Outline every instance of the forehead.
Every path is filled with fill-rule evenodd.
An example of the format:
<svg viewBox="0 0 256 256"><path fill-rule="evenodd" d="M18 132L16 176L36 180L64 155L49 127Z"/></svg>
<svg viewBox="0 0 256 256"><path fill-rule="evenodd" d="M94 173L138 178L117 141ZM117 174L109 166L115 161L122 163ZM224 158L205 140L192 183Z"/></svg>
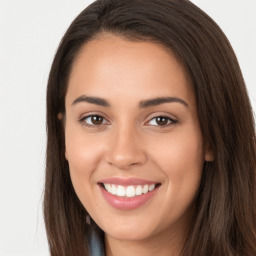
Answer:
<svg viewBox="0 0 256 256"><path fill-rule="evenodd" d="M168 96L181 96L188 100L193 94L191 83L183 65L179 62L172 52L161 45L152 42L144 41L129 41L116 36L109 36L101 37L101 38L90 41L83 46L73 65L69 81L66 100L69 101L83 94L87 94L111 99L112 97L125 98L130 97L139 99L148 98Z"/></svg>

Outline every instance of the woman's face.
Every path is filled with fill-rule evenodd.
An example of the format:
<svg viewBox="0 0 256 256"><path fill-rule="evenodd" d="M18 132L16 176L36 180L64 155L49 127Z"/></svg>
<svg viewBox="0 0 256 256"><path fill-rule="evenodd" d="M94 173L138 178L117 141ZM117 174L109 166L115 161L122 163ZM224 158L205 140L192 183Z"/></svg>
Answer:
<svg viewBox="0 0 256 256"><path fill-rule="evenodd" d="M191 83L185 72L183 67L171 53L161 46L150 42L132 42L110 35L89 42L83 48L72 69L65 101L66 113L65 124L66 158L69 164L71 177L74 188L80 200L92 218L104 231L110 237L127 240L141 240L154 237L158 237L169 232L173 234L184 233L188 226L194 199L197 193L200 183L204 161L211 158L210 154L205 152L199 124L195 98L193 92Z"/></svg>

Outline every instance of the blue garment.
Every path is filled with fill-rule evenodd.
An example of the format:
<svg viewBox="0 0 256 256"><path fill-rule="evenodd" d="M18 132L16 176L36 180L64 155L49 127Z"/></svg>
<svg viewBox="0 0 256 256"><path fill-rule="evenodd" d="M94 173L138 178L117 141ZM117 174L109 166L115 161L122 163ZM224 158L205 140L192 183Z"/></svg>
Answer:
<svg viewBox="0 0 256 256"><path fill-rule="evenodd" d="M90 252L90 256L105 256L104 247L104 246L101 241L99 236L98 233L97 233L92 229L89 240Z"/></svg>

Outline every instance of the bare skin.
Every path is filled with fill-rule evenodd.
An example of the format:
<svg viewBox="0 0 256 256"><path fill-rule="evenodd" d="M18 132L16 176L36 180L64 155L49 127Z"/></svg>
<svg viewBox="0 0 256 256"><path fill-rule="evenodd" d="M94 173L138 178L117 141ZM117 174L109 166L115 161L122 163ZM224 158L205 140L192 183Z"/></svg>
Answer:
<svg viewBox="0 0 256 256"><path fill-rule="evenodd" d="M66 156L69 164L72 183L79 198L90 215L105 233L106 251L106 256L156 256L174 256L179 255L189 228L193 202L200 184L204 161L212 161L211 152L205 148L199 124L195 98L190 81L185 72L183 67L171 53L161 46L150 42L131 42L112 35L105 35L98 39L91 41L84 46L73 67L69 81L65 104L66 108L65 124ZM160 185L148 201L135 209L127 210L116 208L109 204L103 196L100 181L112 177L121 179L136 178L149 180ZM149 100L169 97L167 101L149 101Z"/></svg>

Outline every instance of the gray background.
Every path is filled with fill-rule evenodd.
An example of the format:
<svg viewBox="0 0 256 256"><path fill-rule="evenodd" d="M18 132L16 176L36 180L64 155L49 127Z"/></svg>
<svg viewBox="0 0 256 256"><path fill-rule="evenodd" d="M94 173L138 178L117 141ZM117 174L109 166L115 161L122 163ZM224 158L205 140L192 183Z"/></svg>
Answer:
<svg viewBox="0 0 256 256"><path fill-rule="evenodd" d="M80 11L92 1L72 0L0 0L0 256L32 256L49 255L47 245L42 215L42 200L44 177L45 147L45 98L46 84L50 65L58 44L67 27ZM212 17L221 27L229 39L237 55L249 92L254 110L256 109L255 69L256 49L256 0L194 0L194 2Z"/></svg>

